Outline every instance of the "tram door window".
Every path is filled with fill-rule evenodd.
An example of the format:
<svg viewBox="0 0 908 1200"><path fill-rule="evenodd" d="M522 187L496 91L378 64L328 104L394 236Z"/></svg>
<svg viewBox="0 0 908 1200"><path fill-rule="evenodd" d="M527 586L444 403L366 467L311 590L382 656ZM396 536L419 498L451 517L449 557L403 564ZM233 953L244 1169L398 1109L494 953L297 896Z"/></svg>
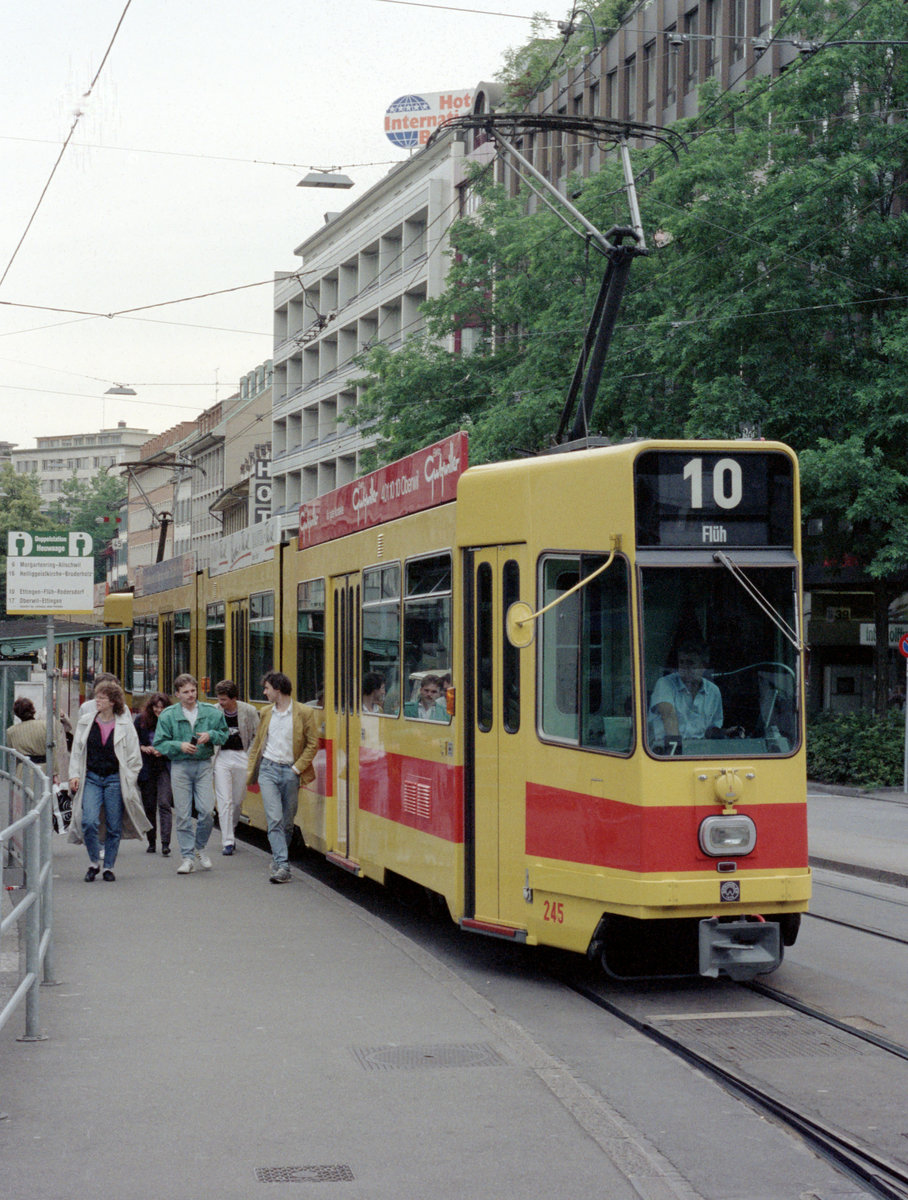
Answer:
<svg viewBox="0 0 908 1200"><path fill-rule="evenodd" d="M205 673L213 690L216 683L225 678L225 605L223 601L206 605ZM245 696L245 690L240 693Z"/></svg>
<svg viewBox="0 0 908 1200"><path fill-rule="evenodd" d="M464 699L465 891L467 915L519 925L525 919L523 890L527 761L531 751L526 738L536 732L521 730L520 655L508 642L505 633L507 607L517 599L528 600L520 595L521 581L528 579L525 546L480 547L466 552L464 567L464 679L457 684Z"/></svg>
<svg viewBox="0 0 908 1200"><path fill-rule="evenodd" d="M302 702L314 707L322 707L324 703L325 673L325 579L304 581L298 585L297 610L297 672L296 695Z"/></svg>
<svg viewBox="0 0 908 1200"><path fill-rule="evenodd" d="M261 687L261 674L258 679L250 679L248 649L249 605L247 600L229 603L227 614L228 644L225 651L225 670L237 685L239 691L239 695L247 699L258 694Z"/></svg>
<svg viewBox="0 0 908 1200"><path fill-rule="evenodd" d="M275 658L274 619L274 593L270 591L249 596L249 653L251 694L263 699L261 679L267 672L277 669L278 665Z"/></svg>
<svg viewBox="0 0 908 1200"><path fill-rule="evenodd" d="M409 686L401 679L401 565L396 563L364 570L362 580L362 678L371 673L380 675L384 681L385 695L383 706L385 714L394 715L400 713L401 693ZM403 701L409 701L409 694L404 694Z"/></svg>
<svg viewBox="0 0 908 1200"><path fill-rule="evenodd" d="M604 555L552 555L542 559L540 607L555 604L539 621L538 687L540 727L543 737L590 749L629 754L634 742L630 613L627 563L618 556L606 571L560 602L554 603L603 564Z"/></svg>
<svg viewBox="0 0 908 1200"><path fill-rule="evenodd" d="M175 677L173 673L174 653L174 613L162 614L160 629L160 649L161 667L159 681L160 686L166 694L174 694L173 681Z"/></svg>
<svg viewBox="0 0 908 1200"><path fill-rule="evenodd" d="M331 620L333 640L333 670L332 687L335 718L334 793L337 798L336 823L336 847L341 854L349 855L355 852L355 818L358 802L356 762L358 762L361 694L361 649L359 644L360 584L356 575L331 579ZM397 572L399 597L399 567ZM365 572L363 587L365 593Z"/></svg>

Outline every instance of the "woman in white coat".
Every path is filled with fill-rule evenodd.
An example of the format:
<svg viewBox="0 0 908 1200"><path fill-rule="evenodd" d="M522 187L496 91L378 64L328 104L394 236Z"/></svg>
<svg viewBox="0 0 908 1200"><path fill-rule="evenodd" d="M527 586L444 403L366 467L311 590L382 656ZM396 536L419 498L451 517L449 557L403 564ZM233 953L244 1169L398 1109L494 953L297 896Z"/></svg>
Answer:
<svg viewBox="0 0 908 1200"><path fill-rule="evenodd" d="M75 730L70 760L70 791L74 798L69 840L78 843L84 841L89 859L85 880L92 883L101 871L100 838L104 840L104 881L115 881L114 867L121 838L141 838L151 826L144 812L137 784L141 756L137 734L121 689L115 682L103 681L95 686L96 711L81 714Z"/></svg>

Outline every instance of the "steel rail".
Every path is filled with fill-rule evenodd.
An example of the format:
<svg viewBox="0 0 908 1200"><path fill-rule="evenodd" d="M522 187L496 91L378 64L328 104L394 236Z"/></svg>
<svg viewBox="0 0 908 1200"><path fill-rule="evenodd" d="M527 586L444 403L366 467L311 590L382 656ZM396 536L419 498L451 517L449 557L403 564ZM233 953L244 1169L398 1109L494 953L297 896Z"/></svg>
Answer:
<svg viewBox="0 0 908 1200"><path fill-rule="evenodd" d="M562 978L563 984L645 1036L697 1068L730 1090L756 1105L796 1132L823 1157L883 1200L908 1200L908 1173L895 1164L859 1146L854 1140L819 1121L807 1117L769 1092L763 1090L707 1057L691 1049L648 1022L636 1018L583 983Z"/></svg>

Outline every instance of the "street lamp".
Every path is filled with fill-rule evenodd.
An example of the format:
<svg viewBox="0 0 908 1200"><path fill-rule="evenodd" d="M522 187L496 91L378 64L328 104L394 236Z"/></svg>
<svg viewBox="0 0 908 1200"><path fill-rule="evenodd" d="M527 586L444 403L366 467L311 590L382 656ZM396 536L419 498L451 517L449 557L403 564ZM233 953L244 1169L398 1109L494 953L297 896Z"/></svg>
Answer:
<svg viewBox="0 0 908 1200"><path fill-rule="evenodd" d="M341 189L348 189L354 187L354 181L344 174L329 170L312 170L296 185L300 187L315 187Z"/></svg>

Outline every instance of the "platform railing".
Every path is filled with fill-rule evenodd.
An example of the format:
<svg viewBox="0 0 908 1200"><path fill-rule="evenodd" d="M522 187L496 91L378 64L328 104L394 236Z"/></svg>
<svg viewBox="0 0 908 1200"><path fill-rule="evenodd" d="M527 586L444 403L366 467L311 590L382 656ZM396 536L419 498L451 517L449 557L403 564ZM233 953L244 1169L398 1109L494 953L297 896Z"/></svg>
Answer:
<svg viewBox="0 0 908 1200"><path fill-rule="evenodd" d="M12 994L0 1011L1 1031L24 1000L25 1008L25 1041L43 1040L39 1025L40 986L54 984L52 883L53 847L52 787L48 776L27 757L7 747L0 747L0 895L3 899L0 922L0 946L9 931L17 929L19 945L17 983ZM8 898L10 911L6 911Z"/></svg>

